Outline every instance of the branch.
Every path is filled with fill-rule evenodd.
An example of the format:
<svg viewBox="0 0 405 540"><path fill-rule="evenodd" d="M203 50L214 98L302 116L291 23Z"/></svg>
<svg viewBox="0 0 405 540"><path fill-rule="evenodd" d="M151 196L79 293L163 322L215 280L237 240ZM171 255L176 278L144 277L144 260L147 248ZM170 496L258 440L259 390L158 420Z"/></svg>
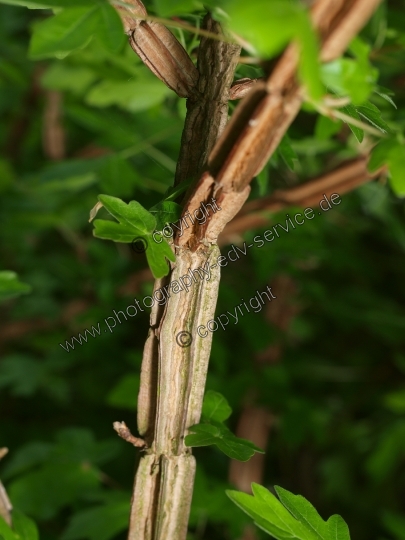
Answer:
<svg viewBox="0 0 405 540"><path fill-rule="evenodd" d="M303 89L297 82L298 51L296 45L289 45L270 76L264 82L257 82L253 88L237 107L222 136L218 141L209 157L207 170L202 174L193 192L188 197L184 206L183 216L197 208L202 201L207 202L214 196L221 207L227 208L227 215L222 212L210 215L204 225L196 224L174 240L180 246L188 245L194 251L201 243L214 242L229 220L237 214L248 194L247 190L250 182L262 169L277 147L281 139L299 111L303 98ZM313 23L320 35L322 45L320 58L324 61L329 61L341 54L359 29L364 25L381 0L317 0L314 5L311 12Z"/></svg>
<svg viewBox="0 0 405 540"><path fill-rule="evenodd" d="M343 194L351 191L362 184L381 175L386 170L383 168L371 173L367 169L368 156L363 156L345 163L333 171L295 187L284 190L276 190L271 196L249 202L245 205L243 209L226 227L218 239L218 244L223 245L235 240L239 235L248 230L264 226L269 222L268 214L280 211L292 206L303 207L309 207L317 205L325 193L328 197L333 193Z"/></svg>

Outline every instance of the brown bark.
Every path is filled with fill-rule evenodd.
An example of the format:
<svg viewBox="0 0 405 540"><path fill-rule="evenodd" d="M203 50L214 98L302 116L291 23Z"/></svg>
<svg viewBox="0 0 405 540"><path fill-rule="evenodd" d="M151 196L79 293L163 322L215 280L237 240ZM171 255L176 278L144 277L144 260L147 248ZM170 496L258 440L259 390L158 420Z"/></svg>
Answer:
<svg viewBox="0 0 405 540"><path fill-rule="evenodd" d="M219 136L224 130L228 117L228 105L230 88L240 51L239 46L217 41L204 37L200 41L197 65L199 76L195 91L189 98L187 102L187 113L181 143L174 184L198 178L206 167L209 156ZM221 33L221 26L209 16L206 16L203 22L203 28L213 33Z"/></svg>

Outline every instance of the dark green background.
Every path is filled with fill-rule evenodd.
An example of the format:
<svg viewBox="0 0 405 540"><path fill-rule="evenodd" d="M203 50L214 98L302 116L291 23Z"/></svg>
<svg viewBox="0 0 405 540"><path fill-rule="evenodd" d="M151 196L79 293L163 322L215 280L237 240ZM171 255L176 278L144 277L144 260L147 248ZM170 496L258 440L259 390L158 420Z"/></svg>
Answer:
<svg viewBox="0 0 405 540"><path fill-rule="evenodd" d="M122 419L136 432L135 410L142 349L149 325L146 312L66 354L59 344L152 291L145 256L134 253L129 246L95 239L87 217L100 192L139 202L147 208L158 202L173 179L186 104L151 75L125 43L116 55L103 49L96 41L61 60L32 61L26 57L31 27L48 13L1 4L0 126L0 207L1 269L16 271L22 281L32 286L32 293L2 304L0 332L1 444L11 451L1 464L0 475L14 505L38 522L43 540L125 538L132 482L139 452L116 436L111 423ZM259 249L251 248L246 256L223 269L217 314L226 312L282 276L289 276L297 289L290 302L298 311L284 332L271 325L264 311L241 316L239 324L215 332L207 388L221 392L234 409L228 426L234 431L240 412L248 401L267 408L275 417L266 451L265 486L279 485L310 500L324 518L338 512L347 520L353 540L405 540L405 225L403 201L394 195L384 178L369 183L342 197L341 205ZM291 172L277 153L259 182L254 179L251 198L300 183L359 154L358 144L346 126L326 140L315 136L316 113L303 109L288 132L298 158ZM189 538L198 539L237 539L248 520L227 498L229 459L212 448L196 449L198 471ZM382 7L361 35L373 46L372 62L380 71L379 84L394 91L397 110L377 96L374 100L386 120L402 130L405 124L405 15L400 1ZM45 112L54 91L61 93L61 124L66 140L66 159L51 160L44 146ZM258 363L258 355L273 343L282 343L282 355L273 363ZM240 67L237 77L261 75L257 67ZM195 43L184 33L187 47L195 58ZM243 238L248 244L260 230L246 232ZM275 223L285 220L284 212L270 218ZM142 83L136 96L134 81ZM198 12L188 19L194 25Z"/></svg>

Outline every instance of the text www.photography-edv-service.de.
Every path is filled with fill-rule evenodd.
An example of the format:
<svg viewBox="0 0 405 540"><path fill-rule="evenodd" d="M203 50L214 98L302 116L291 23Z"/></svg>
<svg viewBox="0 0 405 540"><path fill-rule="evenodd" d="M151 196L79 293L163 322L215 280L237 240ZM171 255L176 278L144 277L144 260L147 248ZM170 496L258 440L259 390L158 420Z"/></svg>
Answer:
<svg viewBox="0 0 405 540"><path fill-rule="evenodd" d="M312 220L316 215L313 208L308 207L292 216L286 215L285 224L277 223L262 233L254 237L251 244L243 243L241 247L232 244L226 255L219 256L216 262L210 266L208 262L202 267L189 271L178 279L171 282L167 285L156 290L152 296L146 295L141 301L135 298L134 303L127 306L125 312L112 310L114 314L103 319L106 326L103 333L112 332L115 327L128 319L136 316L138 312L144 312L140 304L149 309L153 307L156 302L160 305L165 305L171 294L177 294L182 291L188 292L193 284L197 283L197 279L209 281L211 277L211 270L217 266L224 267L230 262L235 262L243 255L247 255L248 250L253 247L262 248L266 242L271 242L280 236L281 230L287 233L297 228L294 223L301 226L308 220ZM92 325L91 329L85 329L83 333L79 333L78 337L74 336L63 344L59 344L67 353L77 345L82 345L88 341L88 335L94 338L103 334L99 321L96 326ZM342 202L338 193L334 193L328 198L325 194L319 203L319 207L322 211L318 215L326 212ZM182 344L177 340L180 346L189 346Z"/></svg>

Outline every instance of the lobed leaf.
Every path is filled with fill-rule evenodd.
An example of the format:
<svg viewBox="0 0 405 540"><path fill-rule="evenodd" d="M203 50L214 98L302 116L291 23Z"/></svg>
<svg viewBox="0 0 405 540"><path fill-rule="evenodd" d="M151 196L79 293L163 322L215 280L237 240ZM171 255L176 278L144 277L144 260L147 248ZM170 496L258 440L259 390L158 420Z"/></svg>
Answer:
<svg viewBox="0 0 405 540"><path fill-rule="evenodd" d="M162 238L159 244L153 238L152 234L156 227L156 218L136 201L132 201L128 204L118 198L107 195L98 195L99 202L91 212L91 219L93 219L99 208L103 206L119 223L98 219L94 221L94 228L93 233L95 237L111 240L124 243L131 243L138 240L144 243L147 260L150 267L155 278L160 278L168 274L169 269L166 259L175 262L175 256L172 250L166 241Z"/></svg>

